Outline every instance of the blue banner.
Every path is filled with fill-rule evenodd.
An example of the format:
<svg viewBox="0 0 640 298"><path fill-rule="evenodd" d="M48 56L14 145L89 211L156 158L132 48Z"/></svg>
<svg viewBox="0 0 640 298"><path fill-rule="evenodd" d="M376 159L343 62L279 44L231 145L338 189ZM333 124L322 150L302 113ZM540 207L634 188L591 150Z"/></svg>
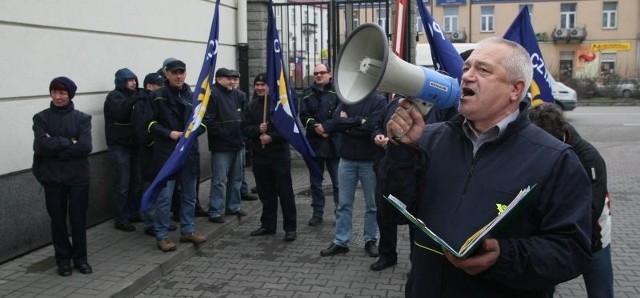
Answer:
<svg viewBox="0 0 640 298"><path fill-rule="evenodd" d="M437 0L436 4L439 6L456 5L466 5L466 1L468 0Z"/></svg>
<svg viewBox="0 0 640 298"><path fill-rule="evenodd" d="M417 5L421 18L425 32L431 51L432 59L436 70L445 71L449 76L457 79L460 84L463 65L464 62L450 41L446 36L437 22L433 18L427 10L421 0L417 0Z"/></svg>
<svg viewBox="0 0 640 298"><path fill-rule="evenodd" d="M554 102L551 86L548 77L549 75L546 69L544 60L541 52L533 29L531 23L529 11L527 6L524 6L504 35L504 38L520 44L527 50L530 55L534 70L533 81L530 88L531 98L531 105L534 106L544 102Z"/></svg>
<svg viewBox="0 0 640 298"><path fill-rule="evenodd" d="M143 213L152 207L161 189L165 186L167 181L173 179L175 173L181 169L193 145L197 140L198 135L195 133L199 127L206 111L206 107L210 97L210 91L212 86L215 82L215 68L217 59L219 30L219 6L220 0L216 0L215 9L208 42L203 63L192 98L194 108L191 114L192 121L185 127L183 136L180 139L176 147L144 194L141 203L141 212Z"/></svg>
<svg viewBox="0 0 640 298"><path fill-rule="evenodd" d="M295 110L295 104L291 100L290 92L284 72L281 46L273 12L273 5L272 0L269 0L268 9L267 50L267 84L269 88L268 96L270 105L274 109L270 110L271 120L278 131L302 156L311 172L322 175L318 166L315 160L315 153L309 144L301 128L302 126Z"/></svg>

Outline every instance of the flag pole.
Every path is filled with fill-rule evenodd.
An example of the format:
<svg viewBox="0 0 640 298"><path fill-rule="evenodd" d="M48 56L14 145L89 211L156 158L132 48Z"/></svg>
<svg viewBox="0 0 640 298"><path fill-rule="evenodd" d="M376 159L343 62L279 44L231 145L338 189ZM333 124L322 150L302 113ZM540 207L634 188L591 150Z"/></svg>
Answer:
<svg viewBox="0 0 640 298"><path fill-rule="evenodd" d="M263 114L262 123L266 123L267 108L268 104L268 92L265 92L264 96L263 107ZM262 148L264 149L265 148L265 144L262 144ZM263 132L262 134L264 134Z"/></svg>

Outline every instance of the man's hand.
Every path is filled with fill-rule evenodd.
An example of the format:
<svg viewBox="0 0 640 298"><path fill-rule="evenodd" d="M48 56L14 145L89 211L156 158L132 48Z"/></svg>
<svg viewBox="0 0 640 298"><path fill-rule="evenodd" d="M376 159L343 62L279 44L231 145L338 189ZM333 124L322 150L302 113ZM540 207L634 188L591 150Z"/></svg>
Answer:
<svg viewBox="0 0 640 298"><path fill-rule="evenodd" d="M266 122L264 122L259 125L259 130L261 134L263 134L267 132L268 127Z"/></svg>
<svg viewBox="0 0 640 298"><path fill-rule="evenodd" d="M266 134L262 134L261 136L260 134L260 141L263 146L271 143L272 141L272 139L270 135Z"/></svg>
<svg viewBox="0 0 640 298"><path fill-rule="evenodd" d="M389 138L383 135L383 134L379 134L374 137L374 143L378 146L384 148L386 148Z"/></svg>
<svg viewBox="0 0 640 298"><path fill-rule="evenodd" d="M410 100L404 98L399 101L399 105L387 124L387 136L394 141L410 145L414 145L420 137L424 129L425 125L423 117L419 110L413 106Z"/></svg>
<svg viewBox="0 0 640 298"><path fill-rule="evenodd" d="M465 259L461 259L457 258L445 250L444 253L445 257L452 263L454 267L461 269L471 275L475 275L484 272L495 264L500 254L500 247L498 241L492 238L489 238L484 240L476 252L471 256Z"/></svg>
<svg viewBox="0 0 640 298"><path fill-rule="evenodd" d="M169 137L174 140L176 140L180 139L180 138L183 134L183 132L177 131L171 131Z"/></svg>

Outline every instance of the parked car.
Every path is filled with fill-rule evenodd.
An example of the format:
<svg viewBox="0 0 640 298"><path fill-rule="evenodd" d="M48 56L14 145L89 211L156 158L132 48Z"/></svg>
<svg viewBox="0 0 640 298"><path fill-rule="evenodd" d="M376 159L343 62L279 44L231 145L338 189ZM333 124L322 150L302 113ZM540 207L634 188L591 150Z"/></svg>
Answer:
<svg viewBox="0 0 640 298"><path fill-rule="evenodd" d="M552 94L554 98L556 104L561 107L563 111L571 111L575 109L577 105L577 95L576 91L562 83L554 80L551 85L552 89Z"/></svg>
<svg viewBox="0 0 640 298"><path fill-rule="evenodd" d="M597 82L597 93L601 96L617 98L623 98L640 97L640 83L637 79L625 78L621 78L619 79L612 79L610 80Z"/></svg>

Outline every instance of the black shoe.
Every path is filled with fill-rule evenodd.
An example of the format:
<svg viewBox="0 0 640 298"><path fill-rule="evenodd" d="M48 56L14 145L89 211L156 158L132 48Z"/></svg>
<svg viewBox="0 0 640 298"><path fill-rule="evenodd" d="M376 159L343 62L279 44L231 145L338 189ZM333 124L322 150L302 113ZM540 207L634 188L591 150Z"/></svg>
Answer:
<svg viewBox="0 0 640 298"><path fill-rule="evenodd" d="M145 229L144 231L144 234L150 236L155 237L156 235L155 229L153 228L149 229Z"/></svg>
<svg viewBox="0 0 640 298"><path fill-rule="evenodd" d="M365 242L365 246L364 248L366 252L369 257L377 257L379 256L378 249L376 242L372 240Z"/></svg>
<svg viewBox="0 0 640 298"><path fill-rule="evenodd" d="M143 216L140 214L135 214L137 215L130 216L129 221L131 223L143 222L144 220Z"/></svg>
<svg viewBox="0 0 640 298"><path fill-rule="evenodd" d="M314 216L314 217L311 218L308 223L309 226L317 226L321 224L323 220L322 218Z"/></svg>
<svg viewBox="0 0 640 298"><path fill-rule="evenodd" d="M136 231L136 228L132 225L130 223L126 223L124 224L116 224L115 227L116 229L121 230L127 232L131 232Z"/></svg>
<svg viewBox="0 0 640 298"><path fill-rule="evenodd" d="M180 217L178 213L173 213L173 215L171 217L172 220L176 222L180 222Z"/></svg>
<svg viewBox="0 0 640 298"><path fill-rule="evenodd" d="M177 226L174 224L169 224L168 229L168 231L175 231L177 230Z"/></svg>
<svg viewBox="0 0 640 298"><path fill-rule="evenodd" d="M239 210L235 211L227 211L226 210L225 215L235 215L241 217L248 215L244 212L245 211Z"/></svg>
<svg viewBox="0 0 640 298"><path fill-rule="evenodd" d="M58 274L61 276L71 276L72 274L72 270L71 266L67 264L68 265L59 265L58 268Z"/></svg>
<svg viewBox="0 0 640 298"><path fill-rule="evenodd" d="M92 267L87 263L83 263L85 264L79 264L75 265L75 267L80 273L85 274L90 274L93 272Z"/></svg>
<svg viewBox="0 0 640 298"><path fill-rule="evenodd" d="M257 229L250 233L250 236L255 236L272 235L276 233L276 231L275 230L271 230L261 227Z"/></svg>
<svg viewBox="0 0 640 298"><path fill-rule="evenodd" d="M290 231L285 233L284 241L290 242L296 240L297 236L295 231Z"/></svg>
<svg viewBox="0 0 640 298"><path fill-rule="evenodd" d="M208 217L208 212L202 209L197 209L195 212L195 216L198 217Z"/></svg>
<svg viewBox="0 0 640 298"><path fill-rule="evenodd" d="M320 254L322 256L331 256L339 254L343 254L349 252L349 248L347 247L340 246L336 244L332 243L327 249L321 251Z"/></svg>
<svg viewBox="0 0 640 298"><path fill-rule="evenodd" d="M241 200L246 201L253 201L258 200L258 197L255 196L251 194L247 193L248 194L245 194L241 196Z"/></svg>
<svg viewBox="0 0 640 298"><path fill-rule="evenodd" d="M370 269L376 271L380 271L385 269L396 265L397 264L397 260L381 256L376 262L370 265Z"/></svg>
<svg viewBox="0 0 640 298"><path fill-rule="evenodd" d="M221 216L217 216L215 217L210 217L209 220L210 222L215 223L224 223L225 221L223 217Z"/></svg>
<svg viewBox="0 0 640 298"><path fill-rule="evenodd" d="M250 192L255 194L258 193L257 187L252 187L254 188L251 188Z"/></svg>

